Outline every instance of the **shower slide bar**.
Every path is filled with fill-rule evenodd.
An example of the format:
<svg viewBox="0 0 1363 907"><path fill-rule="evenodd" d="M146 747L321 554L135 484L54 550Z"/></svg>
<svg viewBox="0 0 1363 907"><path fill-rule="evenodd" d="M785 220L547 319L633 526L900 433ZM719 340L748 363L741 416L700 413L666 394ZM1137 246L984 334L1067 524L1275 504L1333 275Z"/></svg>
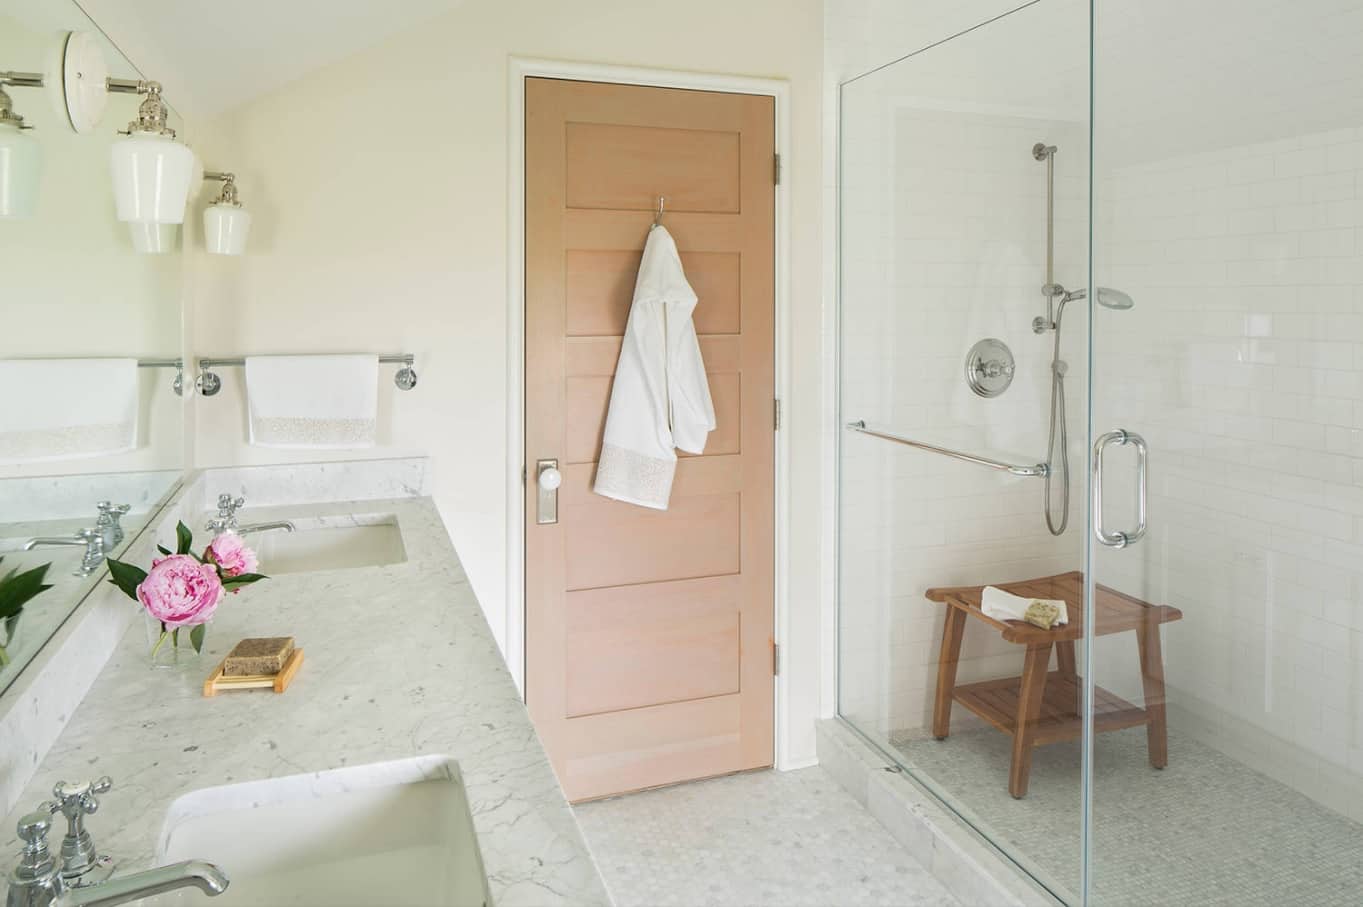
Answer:
<svg viewBox="0 0 1363 907"><path fill-rule="evenodd" d="M869 426L864 420L847 423L848 429L893 442L1004 472L1021 477L1045 477L1049 471L1047 464L1021 465L1009 463L937 446L914 440Z"/></svg>

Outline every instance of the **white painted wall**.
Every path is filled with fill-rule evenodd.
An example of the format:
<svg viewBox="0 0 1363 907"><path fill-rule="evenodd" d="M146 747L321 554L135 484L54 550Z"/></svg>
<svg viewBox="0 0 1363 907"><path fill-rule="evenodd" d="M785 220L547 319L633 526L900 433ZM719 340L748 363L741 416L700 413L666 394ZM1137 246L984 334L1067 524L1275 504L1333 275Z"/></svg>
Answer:
<svg viewBox="0 0 1363 907"><path fill-rule="evenodd" d="M819 238L821 4L815 0L643 4L604 0L567 4L541 0L517 0L460 9L214 119L202 147L209 167L233 169L256 218L250 254L238 260L198 257L194 264L194 347L198 355L353 350L414 352L422 383L413 393L383 391L381 444L369 456L431 455L435 499L499 641L505 641L505 473L520 455L506 450L508 63L510 55L789 79L793 141L786 170L792 186L792 359L797 365L786 410L791 437L790 636L784 649L791 682L791 763L814 760L813 719L819 710L820 492L821 308ZM194 432L199 466L277 462L288 455L246 446L240 373L226 373L221 395L197 402Z"/></svg>

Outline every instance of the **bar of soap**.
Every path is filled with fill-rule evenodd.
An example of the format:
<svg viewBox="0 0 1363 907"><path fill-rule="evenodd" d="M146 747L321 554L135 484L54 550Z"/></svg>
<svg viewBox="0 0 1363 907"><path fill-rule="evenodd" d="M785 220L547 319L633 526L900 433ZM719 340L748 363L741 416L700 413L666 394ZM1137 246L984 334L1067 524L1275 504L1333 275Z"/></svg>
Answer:
<svg viewBox="0 0 1363 907"><path fill-rule="evenodd" d="M279 674L295 646L293 637L273 637L271 638L250 638L240 641L228 654L224 662L223 671L224 676L250 676Z"/></svg>
<svg viewBox="0 0 1363 907"><path fill-rule="evenodd" d="M1060 610L1056 605L1040 600L1033 600L1024 614L1024 621L1031 624L1047 630L1051 629L1060 616Z"/></svg>

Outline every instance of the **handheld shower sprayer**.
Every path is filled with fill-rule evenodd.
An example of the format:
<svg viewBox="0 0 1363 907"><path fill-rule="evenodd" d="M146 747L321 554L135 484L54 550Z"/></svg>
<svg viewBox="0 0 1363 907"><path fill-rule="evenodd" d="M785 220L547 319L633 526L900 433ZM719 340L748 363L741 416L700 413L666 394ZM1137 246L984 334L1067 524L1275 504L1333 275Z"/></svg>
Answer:
<svg viewBox="0 0 1363 907"><path fill-rule="evenodd" d="M1047 164L1046 223L1046 279L1041 291L1047 302L1047 313L1033 319L1033 331L1038 334L1053 332L1049 434L1046 457L1045 492L1045 518L1051 535L1060 536L1068 524L1070 496L1070 477L1064 379L1068 366L1060 357L1063 314L1067 303L1088 299L1088 292L1085 288L1069 291L1054 281L1054 158L1056 146L1038 143L1032 147L1032 157ZM1114 310L1130 310L1135 302L1126 292L1106 287L1096 287L1095 300L1101 306ZM1058 470L1062 487L1059 518L1054 517L1052 503L1052 481ZM1060 468L1056 469L1057 440Z"/></svg>

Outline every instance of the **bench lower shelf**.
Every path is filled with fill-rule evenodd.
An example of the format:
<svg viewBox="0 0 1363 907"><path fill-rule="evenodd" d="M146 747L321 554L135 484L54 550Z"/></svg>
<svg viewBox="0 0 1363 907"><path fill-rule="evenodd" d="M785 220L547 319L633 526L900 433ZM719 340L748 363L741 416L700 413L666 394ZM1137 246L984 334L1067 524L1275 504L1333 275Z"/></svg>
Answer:
<svg viewBox="0 0 1363 907"><path fill-rule="evenodd" d="M1082 734L1082 718L1075 709L1083 686L1075 678L1058 672L1052 672L1047 675L1040 716L1033 731L1033 744L1038 746L1079 738ZM1021 677L1011 677L957 686L953 692L953 699L998 729L1010 735L1015 735L1020 695ZM1094 687L1094 726L1096 734L1149 724L1149 716L1145 710L1100 687Z"/></svg>

